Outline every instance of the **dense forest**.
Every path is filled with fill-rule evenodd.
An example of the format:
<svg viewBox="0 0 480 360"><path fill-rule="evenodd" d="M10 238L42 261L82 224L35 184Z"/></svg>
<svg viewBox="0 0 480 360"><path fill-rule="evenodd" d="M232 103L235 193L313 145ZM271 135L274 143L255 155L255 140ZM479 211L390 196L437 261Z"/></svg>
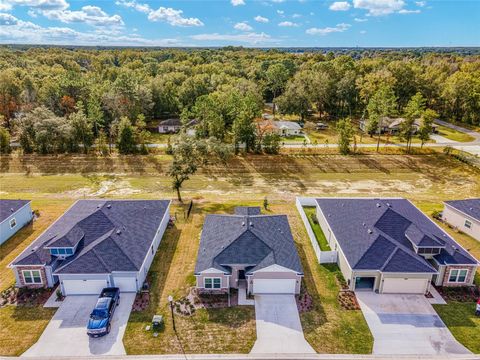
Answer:
<svg viewBox="0 0 480 360"><path fill-rule="evenodd" d="M117 144L120 154L146 150L148 123L177 115L185 122L195 118L198 122L196 137L220 143L245 144L247 152L256 149L258 141L254 123L261 115L265 103L276 103L281 114L293 114L305 120L313 114L318 118L334 121L347 118L370 118L370 128L374 129L379 116L403 116L407 113L419 114L411 107L415 104L444 120L474 125L480 124L480 55L407 51L376 51L347 54L312 52L295 53L284 51L229 48L221 49L96 49L37 48L19 49L4 47L0 49L0 93L1 147L6 148L9 140L18 141L24 152L48 153L86 151L95 144L97 149L106 152L109 144ZM261 139L265 144L272 139Z"/></svg>

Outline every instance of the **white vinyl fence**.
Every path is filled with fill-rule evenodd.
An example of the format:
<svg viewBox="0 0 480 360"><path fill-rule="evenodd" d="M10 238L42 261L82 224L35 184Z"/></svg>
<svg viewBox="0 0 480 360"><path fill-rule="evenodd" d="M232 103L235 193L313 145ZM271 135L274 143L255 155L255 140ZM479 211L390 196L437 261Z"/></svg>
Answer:
<svg viewBox="0 0 480 360"><path fill-rule="evenodd" d="M322 251L318 243L316 236L311 227L309 221L305 212L303 208L305 206L317 206L316 202L314 198L298 197L296 199L296 205L308 234L311 241L312 246L314 250L319 263L337 263L337 251Z"/></svg>

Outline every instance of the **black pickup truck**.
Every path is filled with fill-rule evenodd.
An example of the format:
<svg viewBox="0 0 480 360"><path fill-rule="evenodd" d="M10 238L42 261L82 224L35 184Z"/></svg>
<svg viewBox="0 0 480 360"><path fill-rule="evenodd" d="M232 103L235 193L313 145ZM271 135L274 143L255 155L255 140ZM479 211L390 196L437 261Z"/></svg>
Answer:
<svg viewBox="0 0 480 360"><path fill-rule="evenodd" d="M98 337L110 333L111 323L115 309L119 304L120 296L120 292L119 288L113 287L104 288L101 293L95 307L90 315L87 327L87 334L92 337Z"/></svg>

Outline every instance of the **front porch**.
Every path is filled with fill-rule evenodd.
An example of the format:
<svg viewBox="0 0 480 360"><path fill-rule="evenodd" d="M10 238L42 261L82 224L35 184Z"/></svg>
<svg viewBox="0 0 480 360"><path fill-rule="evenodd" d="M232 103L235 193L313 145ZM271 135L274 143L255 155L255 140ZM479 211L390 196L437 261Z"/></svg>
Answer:
<svg viewBox="0 0 480 360"><path fill-rule="evenodd" d="M251 306L255 305L255 300L253 299L249 299L247 296L247 284L246 280L239 280L238 283L238 305L242 305Z"/></svg>

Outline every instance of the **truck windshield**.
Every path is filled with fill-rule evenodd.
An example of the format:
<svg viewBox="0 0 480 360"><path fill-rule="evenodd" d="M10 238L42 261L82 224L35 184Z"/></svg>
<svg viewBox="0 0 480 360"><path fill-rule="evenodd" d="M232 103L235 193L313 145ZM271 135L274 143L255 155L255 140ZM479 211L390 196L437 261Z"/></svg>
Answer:
<svg viewBox="0 0 480 360"><path fill-rule="evenodd" d="M107 311L103 309L94 309L91 315L91 318L94 319L100 319L107 318Z"/></svg>

